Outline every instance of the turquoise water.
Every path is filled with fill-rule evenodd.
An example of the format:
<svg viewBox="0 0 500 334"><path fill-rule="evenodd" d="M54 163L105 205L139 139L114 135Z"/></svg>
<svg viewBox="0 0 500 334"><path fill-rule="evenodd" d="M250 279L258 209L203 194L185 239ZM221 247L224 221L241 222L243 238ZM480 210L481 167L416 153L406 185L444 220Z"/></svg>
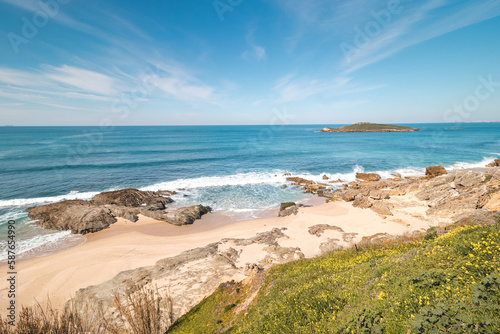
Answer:
<svg viewBox="0 0 500 334"><path fill-rule="evenodd" d="M204 126L118 127L104 131L98 127L0 127L0 258L4 258L5 242L5 227L8 219L15 219L19 230L20 251L44 252L61 241L79 243L82 239L63 232L46 231L31 225L24 210L30 206L76 198L90 199L95 193L128 187L152 190L173 190L183 187L189 197L175 196L177 206L202 203L238 219L258 217L264 209L275 207L282 201L306 199L307 195L294 188L280 189L285 180L282 173L289 172L319 181L324 174L347 181L353 180L356 172L377 172L387 177L394 173L409 175L421 175L426 166L440 164L449 168L482 167L488 162L500 156L500 123L470 123L466 124L410 124L423 131L406 133L316 133L323 125L251 126Z"/></svg>

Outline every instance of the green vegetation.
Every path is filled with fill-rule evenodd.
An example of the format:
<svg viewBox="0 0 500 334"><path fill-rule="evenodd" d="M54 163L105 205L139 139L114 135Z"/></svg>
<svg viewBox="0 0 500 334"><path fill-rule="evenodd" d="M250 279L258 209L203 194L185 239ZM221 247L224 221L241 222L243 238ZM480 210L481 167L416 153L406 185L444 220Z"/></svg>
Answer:
<svg viewBox="0 0 500 334"><path fill-rule="evenodd" d="M246 283L226 283L179 320L167 333L500 333L500 225L487 226L463 225L442 230L435 228L429 230L427 234L417 237L399 239L335 252L318 258L301 260L278 266Z"/></svg>
<svg viewBox="0 0 500 334"><path fill-rule="evenodd" d="M406 126L389 125L385 124L367 123L357 123L352 125L342 127L337 129L335 128L325 128L323 132L387 132L401 132L416 131L421 130Z"/></svg>
<svg viewBox="0 0 500 334"><path fill-rule="evenodd" d="M282 211L289 207L293 206L296 204L293 202L284 202L286 203L281 203L280 207L280 211Z"/></svg>

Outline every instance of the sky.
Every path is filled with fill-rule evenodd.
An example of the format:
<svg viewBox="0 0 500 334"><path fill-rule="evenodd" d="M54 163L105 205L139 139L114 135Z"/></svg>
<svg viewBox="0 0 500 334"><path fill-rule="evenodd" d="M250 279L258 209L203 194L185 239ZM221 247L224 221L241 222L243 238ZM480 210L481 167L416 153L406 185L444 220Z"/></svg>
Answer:
<svg viewBox="0 0 500 334"><path fill-rule="evenodd" d="M500 0L349 0L142 0L0 0L0 125L178 125L253 124L343 124L365 121L384 123L460 122L500 120Z"/></svg>

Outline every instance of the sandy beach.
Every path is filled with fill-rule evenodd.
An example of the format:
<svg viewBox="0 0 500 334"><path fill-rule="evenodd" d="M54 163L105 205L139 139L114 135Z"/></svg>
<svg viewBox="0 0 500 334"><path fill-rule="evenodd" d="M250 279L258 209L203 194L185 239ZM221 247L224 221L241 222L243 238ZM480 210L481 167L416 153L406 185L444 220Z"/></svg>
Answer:
<svg viewBox="0 0 500 334"><path fill-rule="evenodd" d="M158 260L177 255L184 251L213 243L225 238L250 238L261 232L269 231L275 228L286 228L286 237L279 240L281 247L299 247L306 258L321 254L320 246L331 239L340 239L339 246L348 246L355 242L359 242L363 237L383 233L395 235L428 228L430 223L414 218L410 224L401 224L396 215L390 219L385 219L371 210L356 208L346 202L333 202L316 206L299 208L299 214L281 218L270 218L233 222L227 217L216 214L210 214L197 221L193 225L177 227L142 216L136 224L121 218L108 229L87 236L88 241L77 247L58 253L47 256L25 260L18 263L18 272L17 301L18 305L32 305L38 301L43 304L49 300L54 308L60 309L79 289L107 281L122 271L154 265ZM319 224L326 224L338 227L353 236L352 240L343 239L340 232L333 230L324 231L320 237L308 233L308 228ZM240 254L240 262L258 262L259 252L254 248L249 248L247 254ZM2 274L0 278L5 283L6 267L3 263L0 267ZM5 310L5 299L1 300L0 309ZM0 293L5 293L5 284Z"/></svg>

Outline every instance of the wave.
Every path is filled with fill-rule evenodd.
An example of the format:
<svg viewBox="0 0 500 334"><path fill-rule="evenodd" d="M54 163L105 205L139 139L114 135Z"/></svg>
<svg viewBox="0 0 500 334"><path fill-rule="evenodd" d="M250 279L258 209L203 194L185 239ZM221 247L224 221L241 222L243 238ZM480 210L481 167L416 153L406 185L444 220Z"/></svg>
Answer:
<svg viewBox="0 0 500 334"><path fill-rule="evenodd" d="M272 183L279 184L285 182L287 177L283 176L284 171L277 171L274 173L256 172L233 174L234 175L218 176L204 177L184 179L179 179L167 182L163 182L140 188L142 190L154 191L163 190L172 190L186 188L192 189L193 188L203 188L229 186L239 186L259 184L274 184Z"/></svg>
<svg viewBox="0 0 500 334"><path fill-rule="evenodd" d="M40 256L52 253L60 249L62 245L67 248L76 246L83 243L86 239L84 236L71 234L71 231L63 231L54 233L42 235L38 235L28 239L22 240L18 240L16 243L16 254L17 260L27 256L32 255ZM5 261L7 258L7 241L0 241L0 261Z"/></svg>
<svg viewBox="0 0 500 334"><path fill-rule="evenodd" d="M450 166L446 166L447 169L455 170L460 169L482 168L483 168L488 164L494 161L495 157L483 157L483 160L476 162L466 163L468 162L457 162Z"/></svg>
<svg viewBox="0 0 500 334"><path fill-rule="evenodd" d="M24 198L5 200L0 200L0 208L4 207L23 206L27 206L36 204L53 203L65 200L73 200L78 199L85 200L89 200L100 192L83 192L81 193L77 191L72 191L64 195L54 196L48 197L28 198Z"/></svg>

